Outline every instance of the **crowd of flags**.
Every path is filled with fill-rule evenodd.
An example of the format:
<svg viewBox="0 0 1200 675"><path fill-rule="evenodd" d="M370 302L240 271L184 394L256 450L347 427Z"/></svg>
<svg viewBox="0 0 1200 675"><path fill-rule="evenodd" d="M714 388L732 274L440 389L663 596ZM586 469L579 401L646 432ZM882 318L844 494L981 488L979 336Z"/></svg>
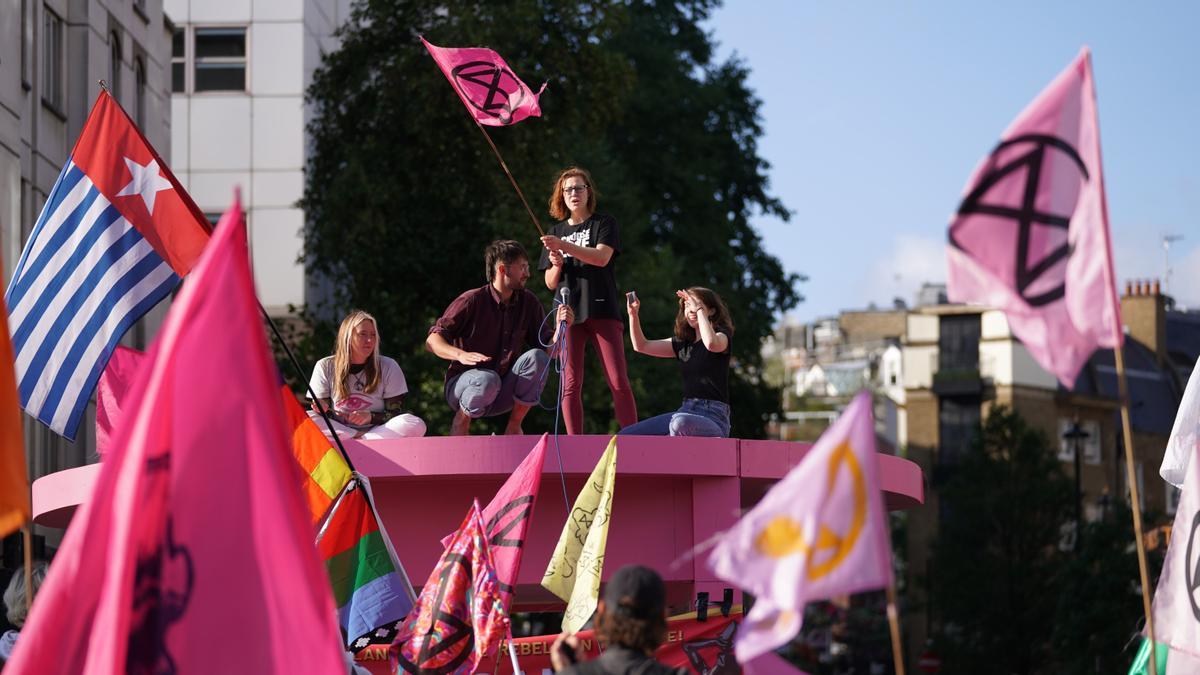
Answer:
<svg viewBox="0 0 1200 675"><path fill-rule="evenodd" d="M408 672L472 673L511 633L509 613L545 462L545 435L483 510L474 502L417 596L374 507L369 480L356 472L280 381L259 316L241 207L236 196L215 231L118 103L101 93L16 265L1 308L9 330L0 332L0 536L28 523L31 511L18 408L65 437L74 438L87 403L96 391L98 434L105 458L93 493L74 518L7 668L14 673L151 671L256 672L336 672L347 652L387 643L398 668ZM1069 387L1095 348L1121 348L1122 332L1109 237L1091 57L1086 49L1017 117L973 174L948 232L950 299L996 306L1036 360ZM772 652L797 636L807 602L893 586L892 554L879 480L870 396L856 398L800 462L716 542L707 562L716 576L754 594L756 601L736 636L736 657L753 671L779 670ZM1200 464L1188 461L1200 444L1200 376L1193 372L1164 462L1163 477L1184 488L1173 539L1152 609L1163 645L1182 659L1200 658L1194 522L1200 522ZM614 436L575 500L541 584L567 604L561 629L578 632L596 611L616 485L618 443ZM491 49L443 49L422 41L478 124L504 126L540 114L537 97ZM188 277L151 349L145 354L116 345L129 326Z"/></svg>

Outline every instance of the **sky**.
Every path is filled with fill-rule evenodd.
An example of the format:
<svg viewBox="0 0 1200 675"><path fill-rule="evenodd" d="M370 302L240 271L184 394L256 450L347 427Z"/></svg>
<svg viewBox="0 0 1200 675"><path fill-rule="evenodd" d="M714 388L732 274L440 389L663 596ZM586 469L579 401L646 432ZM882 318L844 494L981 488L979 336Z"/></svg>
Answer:
<svg viewBox="0 0 1200 675"><path fill-rule="evenodd" d="M761 102L762 134L758 154L770 163L771 190L794 214L789 222L760 215L754 221L767 249L789 270L810 277L798 287L806 299L788 315L803 321L869 306L889 307L896 296L911 304L922 281L945 282L945 230L973 168L989 153L1006 127L1087 44L1092 51L1099 110L1101 140L1117 277L1122 290L1126 279L1165 278L1163 235L1183 235L1171 248L1171 293L1179 305L1200 310L1200 42L1193 33L1200 22L1200 1L1134 3L1099 0L1080 2L886 0L850 2L729 0L705 22L718 46L716 61L738 58L750 69L749 85Z"/></svg>

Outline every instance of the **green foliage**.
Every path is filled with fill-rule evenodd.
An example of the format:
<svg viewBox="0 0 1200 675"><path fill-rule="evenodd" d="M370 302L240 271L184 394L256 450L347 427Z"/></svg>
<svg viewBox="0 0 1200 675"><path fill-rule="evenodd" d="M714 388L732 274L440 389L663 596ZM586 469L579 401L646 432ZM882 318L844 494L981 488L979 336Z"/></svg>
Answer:
<svg viewBox="0 0 1200 675"><path fill-rule="evenodd" d="M768 192L767 165L757 154L759 103L747 87L745 65L735 60L713 63L711 38L698 26L717 3L713 0L669 2L563 2L547 0L396 2L364 0L355 4L350 22L340 31L341 48L327 55L308 93L314 112L304 201L307 217L304 256L310 273L323 278L332 295L305 308L311 331L300 347L305 363L330 352L337 319L349 307L361 307L378 317L383 352L400 361L413 392L410 404L436 434L446 429L450 413L440 393L445 364L422 350L428 327L458 293L485 283L481 251L494 238L514 238L525 244L535 259L540 251L537 233L486 143L418 38L420 34L439 46L487 46L497 50L531 87L550 82L541 100L543 116L489 132L545 228L550 225L544 201L558 170L571 164L590 168L600 189L599 209L619 219L623 249L616 268L621 288L639 290L646 333L653 338L668 336L675 312L674 288L700 284L717 290L731 307L736 322L733 433L760 438L765 418L778 407L778 392L761 381L760 340L770 333L772 316L797 304L796 275L785 274L778 259L766 254L748 219L758 211L786 219L790 213ZM643 357L628 351L630 373L642 416L676 409L680 399L679 377L672 362ZM594 358L589 358L584 397L587 431L614 430L610 395ZM526 422L527 431L551 427L554 414L534 411ZM529 286L549 305L550 295L536 270ZM556 382L552 381L543 399L552 404Z"/></svg>
<svg viewBox="0 0 1200 675"><path fill-rule="evenodd" d="M1073 486L1064 474L1049 441L1010 410L995 407L985 422L972 452L968 454L941 491L941 522L933 559L934 606L943 627L938 639L947 672L1007 675L1014 673L1048 672L1043 669L1051 655L1050 644L1062 583L1063 554L1058 548L1063 526L1074 516Z"/></svg>

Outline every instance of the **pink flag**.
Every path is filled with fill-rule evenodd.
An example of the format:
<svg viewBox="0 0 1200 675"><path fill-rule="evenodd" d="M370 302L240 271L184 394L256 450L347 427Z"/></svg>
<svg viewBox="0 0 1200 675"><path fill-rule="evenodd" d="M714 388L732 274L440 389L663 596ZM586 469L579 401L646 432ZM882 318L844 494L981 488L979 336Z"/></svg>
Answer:
<svg viewBox="0 0 1200 675"><path fill-rule="evenodd" d="M1022 341L1038 363L1069 389L1080 369L1097 347L1118 347L1122 339L1111 252L1102 170L1096 102L1089 50L1085 47L1074 61L1011 124L992 153L982 161L969 181L960 207L949 229L948 262L948 294L951 301L978 303L1004 310L1014 334Z"/></svg>
<svg viewBox="0 0 1200 675"><path fill-rule="evenodd" d="M499 490L482 514L494 564L498 577L503 606L506 612L510 607L516 584L525 542L539 490L548 439L548 434L543 434L538 443ZM443 546L449 546L455 535L450 535L442 539Z"/></svg>
<svg viewBox="0 0 1200 675"><path fill-rule="evenodd" d="M494 50L483 48L444 48L433 45L421 37L422 42L434 59L478 124L490 126L505 126L517 123L528 117L538 117L541 113L538 98L545 88L545 83L536 94L516 76L503 59Z"/></svg>
<svg viewBox="0 0 1200 675"><path fill-rule="evenodd" d="M491 556L478 503L475 502L423 587L416 606L402 626L391 649L392 662L405 672L468 675L474 673L479 661L496 649L509 627L509 619L502 603L497 575Z"/></svg>
<svg viewBox="0 0 1200 675"><path fill-rule="evenodd" d="M808 454L717 542L708 562L715 575L754 594L757 600L739 628L735 645L737 660L745 664L789 641L800 630L805 603L852 593L883 588L892 585L891 554L888 523L880 489L870 394L865 392L857 395L836 422L824 433Z"/></svg>
<svg viewBox="0 0 1200 675"><path fill-rule="evenodd" d="M242 210L237 200L223 218L174 305L132 389L90 500L76 514L4 674L91 673L345 673L329 583L317 557L309 518L296 486L299 479L280 407L276 375L255 297Z"/></svg>
<svg viewBox="0 0 1200 675"><path fill-rule="evenodd" d="M105 455L108 450L109 442L117 426L128 391L132 385L139 368L145 360L145 353L119 344L114 351L98 382L96 396L96 450L101 455Z"/></svg>

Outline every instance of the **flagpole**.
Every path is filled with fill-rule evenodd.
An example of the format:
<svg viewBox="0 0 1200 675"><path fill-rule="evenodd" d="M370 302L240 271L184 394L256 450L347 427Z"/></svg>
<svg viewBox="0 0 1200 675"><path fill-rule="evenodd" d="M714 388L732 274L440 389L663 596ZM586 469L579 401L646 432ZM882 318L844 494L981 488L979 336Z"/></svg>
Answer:
<svg viewBox="0 0 1200 675"><path fill-rule="evenodd" d="M1149 675L1157 675L1157 646L1153 624L1152 609L1139 494L1133 456L1133 444L1128 389L1123 353L1124 336L1120 302L1117 293L1106 191L1102 171L1097 171L1100 184L1102 231L1105 240L1104 247L1107 258L1105 269L1113 318L1111 325L1113 336L1113 350L1118 383L1118 393L1122 421L1127 482L1129 486L1144 613L1146 620L1146 629L1150 642ZM1093 125L1096 132L1097 166L1103 166L1099 135L1098 102L1090 49L1087 53L1086 71L1092 102Z"/></svg>
<svg viewBox="0 0 1200 675"><path fill-rule="evenodd" d="M25 596L26 614L28 615L31 610L32 601L34 593L32 578L32 520L22 526L23 536Z"/></svg>
<svg viewBox="0 0 1200 675"><path fill-rule="evenodd" d="M502 168L520 199L524 207L538 231L540 236L545 236L545 233L529 205L523 193L514 178L497 148L484 127L476 120L472 118L475 124L481 131L499 161Z"/></svg>
<svg viewBox="0 0 1200 675"><path fill-rule="evenodd" d="M895 597L895 589L894 583L888 585L886 589L887 603L887 613L890 629L894 664L894 668L896 675L905 675L904 665L902 656L901 637L898 616L898 612Z"/></svg>

